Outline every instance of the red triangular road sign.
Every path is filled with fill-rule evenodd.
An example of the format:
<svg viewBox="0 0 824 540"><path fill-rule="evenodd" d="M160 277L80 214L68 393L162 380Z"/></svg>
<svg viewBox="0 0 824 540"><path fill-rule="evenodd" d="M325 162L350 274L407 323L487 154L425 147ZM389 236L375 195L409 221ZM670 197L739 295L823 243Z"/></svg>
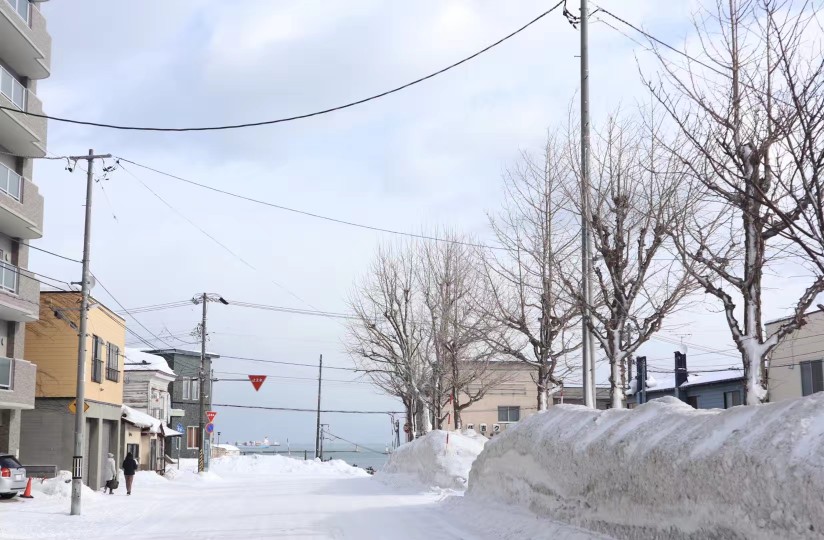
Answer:
<svg viewBox="0 0 824 540"><path fill-rule="evenodd" d="M267 376L263 375L248 375L249 379L256 391L260 391L259 390L265 380Z"/></svg>
<svg viewBox="0 0 824 540"><path fill-rule="evenodd" d="M215 411L207 411L206 414L207 419L208 417L209 423L212 423L217 414L217 412Z"/></svg>

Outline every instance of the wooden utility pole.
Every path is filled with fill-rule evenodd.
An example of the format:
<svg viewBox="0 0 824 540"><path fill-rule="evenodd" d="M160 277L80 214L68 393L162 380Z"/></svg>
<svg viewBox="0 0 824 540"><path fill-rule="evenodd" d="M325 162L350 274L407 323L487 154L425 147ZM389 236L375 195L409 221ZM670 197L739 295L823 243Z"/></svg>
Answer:
<svg viewBox="0 0 824 540"><path fill-rule="evenodd" d="M319 360L318 390L317 410L316 431L315 458L321 457L320 452L321 454L321 419L320 415L321 405L322 377L322 369L323 359L321 353Z"/></svg>
<svg viewBox="0 0 824 540"><path fill-rule="evenodd" d="M83 470L85 415L85 369L89 299L89 293L91 286L91 276L89 271L91 240L91 231L93 183L93 165L95 159L111 158L111 154L97 155L90 149L88 155L70 157L72 161L88 160L86 194L83 255L82 260L80 320L78 335L78 354L77 369L75 426L74 435L74 453L72 463L72 476L71 515L81 515L81 497Z"/></svg>

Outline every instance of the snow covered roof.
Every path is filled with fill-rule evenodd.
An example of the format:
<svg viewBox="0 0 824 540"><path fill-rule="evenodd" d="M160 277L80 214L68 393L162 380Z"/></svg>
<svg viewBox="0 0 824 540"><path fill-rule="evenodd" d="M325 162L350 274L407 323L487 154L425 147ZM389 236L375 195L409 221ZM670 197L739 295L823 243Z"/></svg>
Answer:
<svg viewBox="0 0 824 540"><path fill-rule="evenodd" d="M681 388L727 381L739 380L743 378L743 371L739 369L730 369L717 371L689 373L686 382L680 385ZM675 378L674 374L657 374L648 372L647 381L647 392L657 392L675 389ZM627 394L631 395L635 393L637 389L637 379L632 379Z"/></svg>
<svg viewBox="0 0 824 540"><path fill-rule="evenodd" d="M126 348L125 353L125 359L124 371L158 371L174 377L176 376L175 372L170 368L167 362L163 357L153 354L148 353L138 349Z"/></svg>
<svg viewBox="0 0 824 540"><path fill-rule="evenodd" d="M170 437L183 436L183 433L181 433L175 430L168 426L168 424L164 424L162 425L163 429L163 433L165 437Z"/></svg>
<svg viewBox="0 0 824 540"><path fill-rule="evenodd" d="M158 434L162 433L161 430L162 421L152 416L122 404L122 416L123 420L143 429L148 429L150 433Z"/></svg>

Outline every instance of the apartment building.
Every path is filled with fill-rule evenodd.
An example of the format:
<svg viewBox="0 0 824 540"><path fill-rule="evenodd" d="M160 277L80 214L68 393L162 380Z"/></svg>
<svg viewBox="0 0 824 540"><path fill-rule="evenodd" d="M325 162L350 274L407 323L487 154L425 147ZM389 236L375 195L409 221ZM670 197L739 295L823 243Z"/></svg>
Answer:
<svg viewBox="0 0 824 540"><path fill-rule="evenodd" d="M27 355L37 367L35 409L23 411L21 424L20 453L22 462L33 465L56 465L62 470L71 470L74 447L75 406L77 379L78 333L81 297L81 292L41 292L40 320L27 325ZM94 299L90 298L85 366L85 416L83 481L94 489L100 488L105 481L102 474L107 454L113 453L121 460L125 453L120 446L120 433L123 410L123 352L125 348L125 320Z"/></svg>
<svg viewBox="0 0 824 540"><path fill-rule="evenodd" d="M28 158L44 156L46 152L46 119L24 116L13 111L20 110L43 113L42 105L37 96L37 81L49 76L51 42L44 19L36 3L28 0L0 0L0 106L8 109L0 109L0 453L9 452L19 456L22 411L34 408L36 367L28 361L24 345L25 323L37 320L39 313L39 284L28 271L28 241L42 237L43 215L43 200L32 180L33 160Z"/></svg>
<svg viewBox="0 0 824 540"><path fill-rule="evenodd" d="M772 402L801 397L824 391L824 309L807 314L806 324L787 337L774 351L771 358L768 383L769 399ZM776 332L784 320L769 321L766 325L767 334L770 335Z"/></svg>
<svg viewBox="0 0 824 540"><path fill-rule="evenodd" d="M197 458L199 454L200 439L199 434L200 413L199 402L200 388L199 384L200 362L200 352L177 349L144 350L144 352L165 358L170 368L176 375L176 379L171 388L172 408L170 412L172 426L175 430L184 432L179 448L175 448L174 443L166 446L166 454L174 459L181 458ZM220 357L215 354L207 353L205 360L206 385L205 389L206 403L206 409L210 410L212 401L211 366L212 360ZM207 456L209 451L208 445L205 449Z"/></svg>

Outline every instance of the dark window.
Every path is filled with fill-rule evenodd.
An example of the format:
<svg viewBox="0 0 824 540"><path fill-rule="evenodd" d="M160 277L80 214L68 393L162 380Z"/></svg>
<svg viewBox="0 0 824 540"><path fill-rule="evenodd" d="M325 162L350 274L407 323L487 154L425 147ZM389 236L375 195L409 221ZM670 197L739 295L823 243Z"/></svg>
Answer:
<svg viewBox="0 0 824 540"><path fill-rule="evenodd" d="M516 406L498 406L498 422L518 422L520 415L520 407Z"/></svg>
<svg viewBox="0 0 824 540"><path fill-rule="evenodd" d="M742 404L741 392L737 390L735 391L729 391L724 393L724 408L728 409L732 407L737 406Z"/></svg>
<svg viewBox="0 0 824 540"><path fill-rule="evenodd" d="M822 359L814 361L808 361L800 363L802 390L802 395L805 396L824 391L824 368Z"/></svg>
<svg viewBox="0 0 824 540"><path fill-rule="evenodd" d="M103 364L102 354L103 354L104 341L97 336L93 336L93 343L92 366L91 380L98 383L102 382Z"/></svg>
<svg viewBox="0 0 824 540"><path fill-rule="evenodd" d="M119 380L119 348L115 344L109 343L107 347L106 376L108 380L116 382Z"/></svg>
<svg viewBox="0 0 824 540"><path fill-rule="evenodd" d="M187 449L194 449L199 448L199 436L198 438L199 428L196 426L189 426L186 431L187 443Z"/></svg>
<svg viewBox="0 0 824 540"><path fill-rule="evenodd" d="M698 396L688 396L686 400L687 404L691 406L696 409L700 408L699 407L699 400Z"/></svg>
<svg viewBox="0 0 824 540"><path fill-rule="evenodd" d="M126 448L127 453L131 453L134 459L137 460L139 459L139 445L137 444L128 444L127 443Z"/></svg>

